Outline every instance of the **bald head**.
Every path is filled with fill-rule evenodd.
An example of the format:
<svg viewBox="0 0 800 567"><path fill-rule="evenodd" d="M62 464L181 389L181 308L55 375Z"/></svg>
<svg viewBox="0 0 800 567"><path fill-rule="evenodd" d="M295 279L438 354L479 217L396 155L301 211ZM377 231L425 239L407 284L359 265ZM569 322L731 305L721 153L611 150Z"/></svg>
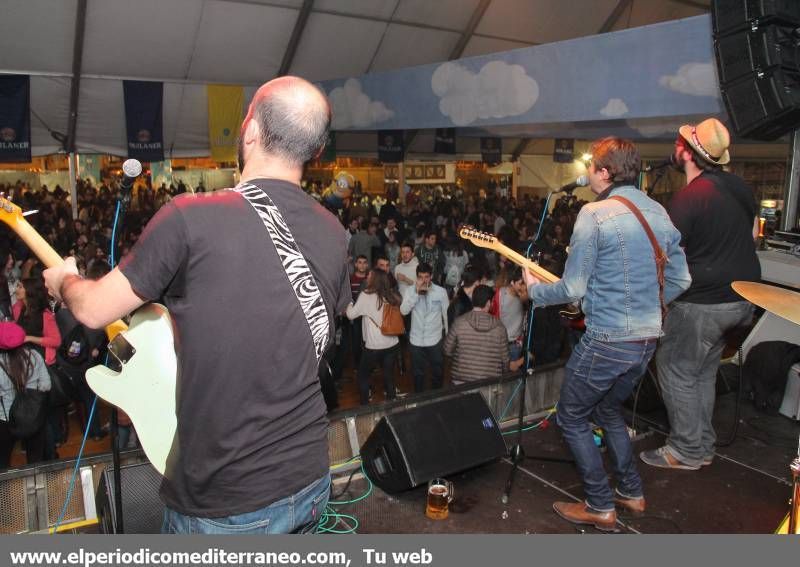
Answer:
<svg viewBox="0 0 800 567"><path fill-rule="evenodd" d="M273 80L261 86L255 94L249 107L247 116L242 125L242 138L250 120L255 120L259 128L261 150L267 154L281 159L290 165L297 167L314 158L325 144L327 140L331 116L328 100L319 89L307 81L298 77L284 76Z"/></svg>

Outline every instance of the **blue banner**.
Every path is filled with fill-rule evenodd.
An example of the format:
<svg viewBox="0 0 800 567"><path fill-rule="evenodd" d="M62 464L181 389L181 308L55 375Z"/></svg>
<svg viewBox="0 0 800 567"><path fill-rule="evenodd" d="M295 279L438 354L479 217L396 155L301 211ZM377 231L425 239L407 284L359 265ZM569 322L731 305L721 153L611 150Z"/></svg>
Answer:
<svg viewBox="0 0 800 567"><path fill-rule="evenodd" d="M127 136L128 157L147 162L154 161L160 161L164 159L162 118L163 90L163 83L158 82L130 81L123 81Z"/></svg>
<svg viewBox="0 0 800 567"><path fill-rule="evenodd" d="M481 137L480 142L482 161L489 164L496 164L502 162L502 139L498 137Z"/></svg>
<svg viewBox="0 0 800 567"><path fill-rule="evenodd" d="M456 137L455 128L437 128L435 132L435 137L434 152L441 154L456 154Z"/></svg>
<svg viewBox="0 0 800 567"><path fill-rule="evenodd" d="M404 158L404 130L380 130L378 133L378 160L384 163L395 163L402 162Z"/></svg>
<svg viewBox="0 0 800 567"><path fill-rule="evenodd" d="M26 75L2 75L0 79L0 162L31 162L30 126L30 78Z"/></svg>

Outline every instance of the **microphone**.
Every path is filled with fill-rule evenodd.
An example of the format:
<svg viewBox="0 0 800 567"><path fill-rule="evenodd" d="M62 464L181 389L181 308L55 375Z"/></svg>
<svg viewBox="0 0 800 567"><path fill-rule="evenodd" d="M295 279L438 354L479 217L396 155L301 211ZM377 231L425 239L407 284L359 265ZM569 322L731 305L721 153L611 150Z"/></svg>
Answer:
<svg viewBox="0 0 800 567"><path fill-rule="evenodd" d="M120 184L120 199L126 204L130 201L132 189L135 179L142 173L142 165L137 159L129 159L124 162L122 167L123 173L123 177Z"/></svg>
<svg viewBox="0 0 800 567"><path fill-rule="evenodd" d="M589 184L589 180L586 175L582 175L576 179L576 181L565 185L553 192L554 194L564 192L570 192L579 187L587 186Z"/></svg>
<svg viewBox="0 0 800 567"><path fill-rule="evenodd" d="M674 155L670 155L669 157L657 163L646 166L643 170L644 172L648 172L662 169L666 167L675 165L675 159Z"/></svg>

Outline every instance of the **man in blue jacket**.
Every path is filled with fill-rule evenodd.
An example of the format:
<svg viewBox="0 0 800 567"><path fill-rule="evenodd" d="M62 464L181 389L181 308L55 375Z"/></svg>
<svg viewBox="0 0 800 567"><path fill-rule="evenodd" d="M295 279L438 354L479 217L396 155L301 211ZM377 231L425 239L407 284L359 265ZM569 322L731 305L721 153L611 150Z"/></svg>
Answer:
<svg viewBox="0 0 800 567"><path fill-rule="evenodd" d="M691 281L684 253L679 245L681 236L662 207L635 187L641 164L639 152L631 142L617 138L605 138L592 143L592 160L588 172L591 190L598 196L595 202L584 206L577 217L563 278L554 284L543 284L526 270L525 275L529 296L536 307L580 301L585 316L586 332L567 363L557 411L557 420L584 482L585 503L555 502L554 511L572 523L590 524L603 531L615 531L617 519L615 505L639 514L645 509L642 481L636 469L629 434L621 412L621 404L634 390L655 350L662 326L662 315L659 279L653 245L645 229L630 208L615 197L627 199L643 216L667 258L664 269L663 302L667 304L689 286ZM599 449L595 444L590 421L602 427L617 481L616 493L610 488Z"/></svg>

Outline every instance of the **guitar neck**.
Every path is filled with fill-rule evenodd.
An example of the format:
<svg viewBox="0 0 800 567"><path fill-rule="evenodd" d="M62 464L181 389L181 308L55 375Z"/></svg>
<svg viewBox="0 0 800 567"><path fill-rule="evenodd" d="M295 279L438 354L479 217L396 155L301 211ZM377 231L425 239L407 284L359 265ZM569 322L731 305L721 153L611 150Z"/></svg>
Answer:
<svg viewBox="0 0 800 567"><path fill-rule="evenodd" d="M55 267L64 263L63 259L35 229L29 224L25 218L21 217L16 219L14 223L9 225L14 231L28 246L41 261L49 268ZM127 326L122 320L118 320L105 327L106 336L111 340L122 331L127 330Z"/></svg>
<svg viewBox="0 0 800 567"><path fill-rule="evenodd" d="M536 275L540 279L547 283L555 283L561 279L512 249L498 242L494 247L498 252L524 269L527 269Z"/></svg>
<svg viewBox="0 0 800 567"><path fill-rule="evenodd" d="M15 232L28 246L41 261L49 268L61 265L65 262L61 257L24 218L19 218L12 227Z"/></svg>

